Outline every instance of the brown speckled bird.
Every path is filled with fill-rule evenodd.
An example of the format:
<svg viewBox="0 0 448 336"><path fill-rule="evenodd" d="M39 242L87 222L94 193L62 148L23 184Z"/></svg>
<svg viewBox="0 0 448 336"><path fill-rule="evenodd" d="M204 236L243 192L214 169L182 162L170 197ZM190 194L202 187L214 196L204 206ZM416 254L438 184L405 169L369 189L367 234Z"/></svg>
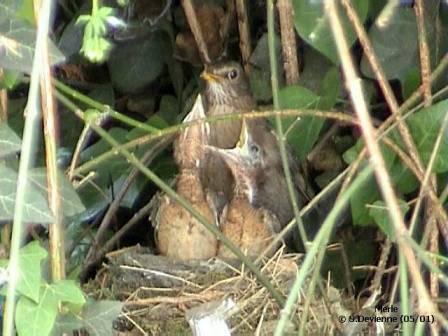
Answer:
<svg viewBox="0 0 448 336"><path fill-rule="evenodd" d="M216 256L218 244L216 238L183 207L166 195L159 198L159 204L152 219L156 226L156 243L160 253L169 257L181 260L200 259L206 259ZM175 160L179 167L180 172L176 180L176 192L183 197L211 223L216 223L216 217L210 206L200 180L200 168L204 153L204 147L208 141L207 124L189 126L181 133L175 143L175 150L174 154ZM199 95L191 111L184 122L200 119L205 117L201 96Z"/></svg>
<svg viewBox="0 0 448 336"><path fill-rule="evenodd" d="M230 169L235 180L234 194L232 199L229 204L225 207L220 219L220 228L223 234L226 236L244 252L251 256L259 255L274 237L276 232L280 231L280 224L276 216L268 210L262 207L255 206L259 187L266 178L263 168L264 164L264 159L263 150L253 141L244 122L241 132L240 141L236 147L232 149L221 149L216 147L206 146L211 156L218 156L222 158ZM218 257L229 258L234 257L233 253L223 245L219 245Z"/></svg>
<svg viewBox="0 0 448 336"><path fill-rule="evenodd" d="M207 116L213 116L226 115L236 113L242 113L251 111L257 106L251 93L249 84L246 76L240 64L233 62L225 62L206 66L204 71L201 76L205 80L204 100ZM205 160L201 178L206 189L209 190L218 213L220 213L225 205L229 202L232 197L233 187L233 178L231 172L221 157L217 156L208 156ZM237 119L235 120L224 120L210 124L210 136L209 141L210 145L220 148L229 149L234 147L238 141L241 129L241 121Z"/></svg>

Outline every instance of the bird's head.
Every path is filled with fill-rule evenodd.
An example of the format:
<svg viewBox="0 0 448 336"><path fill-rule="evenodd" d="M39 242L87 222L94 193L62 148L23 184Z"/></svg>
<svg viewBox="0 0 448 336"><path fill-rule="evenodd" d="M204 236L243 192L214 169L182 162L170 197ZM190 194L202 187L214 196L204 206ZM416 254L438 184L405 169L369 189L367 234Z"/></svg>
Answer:
<svg viewBox="0 0 448 336"><path fill-rule="evenodd" d="M258 144L254 142L251 135L247 123L243 120L240 137L240 139L235 148L229 149L223 149L212 146L205 146L206 150L214 155L220 156L231 170L234 177L237 190L246 194L252 204L255 198L258 184L263 173L264 157L263 148Z"/></svg>
<svg viewBox="0 0 448 336"><path fill-rule="evenodd" d="M222 62L217 64L206 65L204 70L201 75L201 77L205 82L205 94L208 103L213 105L222 104L230 104L235 98L251 95L249 83L247 78L240 64L236 62Z"/></svg>

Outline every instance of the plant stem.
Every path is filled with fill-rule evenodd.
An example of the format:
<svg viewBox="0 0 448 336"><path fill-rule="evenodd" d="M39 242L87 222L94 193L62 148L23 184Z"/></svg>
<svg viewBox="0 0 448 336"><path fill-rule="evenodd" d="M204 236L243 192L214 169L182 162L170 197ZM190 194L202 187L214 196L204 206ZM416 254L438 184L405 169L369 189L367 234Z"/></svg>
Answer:
<svg viewBox="0 0 448 336"><path fill-rule="evenodd" d="M22 145L21 156L18 175L11 243L10 258L8 267L9 277L3 321L3 336L11 336L15 335L14 321L16 301L17 282L19 278L19 252L23 239L23 215L26 202L26 195L28 191L29 169L34 161L37 141L36 140L37 134L40 127L39 84L41 72L40 66L42 62L43 49L48 35L52 0L41 1L41 7L39 11L35 52L33 62L26 114Z"/></svg>

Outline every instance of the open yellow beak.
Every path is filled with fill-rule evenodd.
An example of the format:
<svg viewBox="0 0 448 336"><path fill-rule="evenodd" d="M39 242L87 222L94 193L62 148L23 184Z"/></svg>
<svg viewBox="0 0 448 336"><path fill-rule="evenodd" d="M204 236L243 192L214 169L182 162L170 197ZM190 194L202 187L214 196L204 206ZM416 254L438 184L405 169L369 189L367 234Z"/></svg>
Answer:
<svg viewBox="0 0 448 336"><path fill-rule="evenodd" d="M238 148L243 151L247 149L248 137L249 137L247 123L245 118L242 119L241 127L241 131L238 143L237 142L236 148Z"/></svg>
<svg viewBox="0 0 448 336"><path fill-rule="evenodd" d="M216 82L220 80L220 77L204 70L201 74L201 78L208 82Z"/></svg>

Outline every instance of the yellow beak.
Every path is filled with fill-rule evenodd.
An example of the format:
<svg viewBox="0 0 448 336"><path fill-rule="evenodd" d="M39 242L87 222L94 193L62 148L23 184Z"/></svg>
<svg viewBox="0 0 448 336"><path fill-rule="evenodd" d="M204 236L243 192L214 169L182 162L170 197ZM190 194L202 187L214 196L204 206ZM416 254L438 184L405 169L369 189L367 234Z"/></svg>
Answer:
<svg viewBox="0 0 448 336"><path fill-rule="evenodd" d="M201 74L201 78L208 82L215 82L219 81L221 77L206 71L205 69Z"/></svg>

